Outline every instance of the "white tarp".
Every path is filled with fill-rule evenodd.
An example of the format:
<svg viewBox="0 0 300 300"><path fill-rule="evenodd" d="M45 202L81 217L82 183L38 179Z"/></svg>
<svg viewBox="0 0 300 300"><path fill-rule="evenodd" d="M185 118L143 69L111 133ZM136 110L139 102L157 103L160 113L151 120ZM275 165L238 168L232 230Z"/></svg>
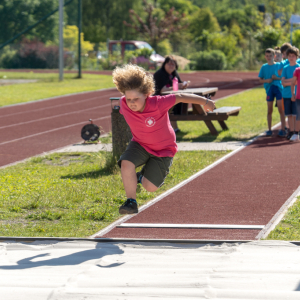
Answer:
<svg viewBox="0 0 300 300"><path fill-rule="evenodd" d="M277 300L290 299L300 299L300 247L287 242L267 241L260 241L241 244L225 244L219 245L203 244L141 243L101 243L85 241L62 242L58 241L37 241L33 243L24 243L4 242L0 243L0 299L6 300L19 299L23 300L108 299L135 299L139 300L156 298L163 299L268 299Z"/></svg>

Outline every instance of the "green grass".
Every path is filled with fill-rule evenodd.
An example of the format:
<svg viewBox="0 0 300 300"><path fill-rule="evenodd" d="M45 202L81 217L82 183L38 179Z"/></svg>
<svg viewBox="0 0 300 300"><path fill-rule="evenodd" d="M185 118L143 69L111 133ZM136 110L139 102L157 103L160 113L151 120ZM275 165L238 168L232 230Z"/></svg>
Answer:
<svg viewBox="0 0 300 300"><path fill-rule="evenodd" d="M53 154L48 156L34 158L27 162L0 170L0 236L8 236L83 237L90 236L120 217L118 213L118 207L126 198L121 179L119 168L111 163L111 154L103 152L95 154ZM164 185L156 193L148 193L142 187L138 193L137 198L140 205L169 189L215 161L229 152L200 151L198 152L180 152L176 154L173 165Z"/></svg>
<svg viewBox="0 0 300 300"><path fill-rule="evenodd" d="M91 91L106 88L114 87L112 80L112 76L104 75L83 74L83 78L79 79L76 78L77 74L64 74L64 81L60 82L59 83L58 74L56 73L10 72L1 72L0 73L0 78L11 79L38 79L38 82L32 83L9 85L0 86L0 107L2 106L20 103L53 97L63 95L87 91Z"/></svg>
<svg viewBox="0 0 300 300"><path fill-rule="evenodd" d="M300 239L300 197L298 197L296 202L289 208L286 214L282 220L275 228L273 231L271 231L267 238L269 240L282 240L299 241Z"/></svg>
<svg viewBox="0 0 300 300"><path fill-rule="evenodd" d="M265 90L261 87L253 89L249 90L237 95L234 95L216 102L216 107L231 106L241 106L242 108L238 116L229 117L227 121L225 121L229 129L224 131L223 132L217 121L213 121L214 124L219 133L218 137L211 135L208 129L203 121L178 121L178 127L180 128L181 132L177 134L177 142L209 142L214 141L216 142L238 140L247 140L256 136L267 129L267 106L265 98L266 98ZM274 108L273 113L273 126L280 121L279 114L277 108Z"/></svg>

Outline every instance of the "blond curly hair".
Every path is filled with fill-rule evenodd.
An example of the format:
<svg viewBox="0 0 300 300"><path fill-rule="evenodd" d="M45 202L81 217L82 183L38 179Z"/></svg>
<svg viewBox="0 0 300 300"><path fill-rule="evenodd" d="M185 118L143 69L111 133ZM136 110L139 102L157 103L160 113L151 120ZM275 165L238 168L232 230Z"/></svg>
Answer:
<svg viewBox="0 0 300 300"><path fill-rule="evenodd" d="M120 92L124 95L126 90L130 90L137 89L141 93L147 95L152 95L155 91L155 85L154 80L152 74L147 74L143 68L132 64L128 64L121 67L116 67L112 74L114 83L119 92Z"/></svg>

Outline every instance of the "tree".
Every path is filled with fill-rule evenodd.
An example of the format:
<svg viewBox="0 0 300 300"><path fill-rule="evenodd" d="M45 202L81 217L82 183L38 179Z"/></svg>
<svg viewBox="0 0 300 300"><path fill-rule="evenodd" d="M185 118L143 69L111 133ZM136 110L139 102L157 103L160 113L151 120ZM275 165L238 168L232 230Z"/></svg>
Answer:
<svg viewBox="0 0 300 300"><path fill-rule="evenodd" d="M75 53L77 53L78 45L78 27L74 25L67 25L64 30L64 47L71 51ZM81 53L83 54L87 54L88 52L93 50L93 44L88 41L84 41L84 33L81 33Z"/></svg>
<svg viewBox="0 0 300 300"><path fill-rule="evenodd" d="M179 32L188 26L184 23L184 19L185 15L177 12L172 8L168 11L163 13L160 17L154 14L154 6L145 0L143 0L144 6L144 10L146 14L146 21L143 20L137 12L132 9L129 12L132 23L128 23L128 22L124 20L124 25L133 29L137 33L149 41L153 48L157 51L157 44L161 41L168 38L171 34L175 32Z"/></svg>
<svg viewBox="0 0 300 300"><path fill-rule="evenodd" d="M36 22L41 18L49 13L53 10L58 7L57 0L26 0L22 1L14 0L2 0L0 7L0 18L1 22L0 39L0 45ZM58 14L56 13L41 23L26 34L26 38L36 38L43 42L56 39L58 35Z"/></svg>
<svg viewBox="0 0 300 300"><path fill-rule="evenodd" d="M113 0L109 1L105 0L83 0L83 15L82 19L83 25L83 31L85 35L85 38L93 43L105 42L109 39L127 39L134 38L134 36L124 28L123 20L130 21L129 12L130 9L134 9L139 15L141 11L141 5L140 0Z"/></svg>
<svg viewBox="0 0 300 300"><path fill-rule="evenodd" d="M202 35L203 30L205 30L212 33L213 32L220 31L220 27L217 20L209 8L204 8L199 10L199 11L192 15L191 20L190 18L189 30L191 33L193 38L196 38Z"/></svg>

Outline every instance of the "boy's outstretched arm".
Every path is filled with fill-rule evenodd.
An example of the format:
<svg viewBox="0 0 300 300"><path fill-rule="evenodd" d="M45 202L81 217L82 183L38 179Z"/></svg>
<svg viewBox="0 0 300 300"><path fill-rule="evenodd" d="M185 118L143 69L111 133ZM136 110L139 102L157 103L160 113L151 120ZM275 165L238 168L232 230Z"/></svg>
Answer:
<svg viewBox="0 0 300 300"><path fill-rule="evenodd" d="M174 95L176 96L176 100L175 104L182 103L189 103L202 105L205 111L213 111L215 108L215 101L199 96L192 94L182 93Z"/></svg>

